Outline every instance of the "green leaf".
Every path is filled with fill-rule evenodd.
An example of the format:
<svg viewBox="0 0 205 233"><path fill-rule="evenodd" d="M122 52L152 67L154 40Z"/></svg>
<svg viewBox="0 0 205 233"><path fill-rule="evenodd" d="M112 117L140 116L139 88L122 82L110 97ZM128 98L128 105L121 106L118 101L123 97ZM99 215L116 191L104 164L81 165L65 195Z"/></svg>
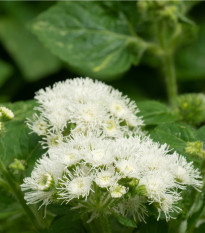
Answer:
<svg viewBox="0 0 205 233"><path fill-rule="evenodd" d="M189 46L183 47L177 52L176 60L177 70L177 76L179 80L184 81L189 80L204 79L205 75L205 65L204 67L205 61L205 55L204 57L205 51L204 41L205 39L205 23L203 23L202 25L201 23L198 33L198 38L192 43Z"/></svg>
<svg viewBox="0 0 205 233"><path fill-rule="evenodd" d="M0 186L0 219L3 219L13 215L15 213L19 213L22 209L18 203L15 203L15 201L13 197L5 190Z"/></svg>
<svg viewBox="0 0 205 233"><path fill-rule="evenodd" d="M205 148L205 126L203 126L196 131L197 137L199 140L203 142Z"/></svg>
<svg viewBox="0 0 205 233"><path fill-rule="evenodd" d="M12 71L13 71L11 66L3 61L1 59L0 62L0 87L2 86L12 73Z"/></svg>
<svg viewBox="0 0 205 233"><path fill-rule="evenodd" d="M189 126L185 124L175 123L173 124L171 123L167 124L163 124L156 127L151 133L151 137L153 140L158 142L162 144L165 143L175 150L180 154L187 156L188 156L185 151L186 143L189 142L193 141L197 141L196 134L196 132Z"/></svg>
<svg viewBox="0 0 205 233"><path fill-rule="evenodd" d="M139 229L139 233L167 233L168 231L168 226L165 221L158 221L152 217L148 218L150 219L147 219L147 224L140 224Z"/></svg>
<svg viewBox="0 0 205 233"><path fill-rule="evenodd" d="M205 223L202 223L199 227L195 228L194 232L192 233L201 233L205 232Z"/></svg>
<svg viewBox="0 0 205 233"><path fill-rule="evenodd" d="M29 173L33 165L36 160L43 152L39 143L39 137L35 134L30 134L30 130L26 124L25 121L27 117L31 117L33 113L33 108L35 105L35 101L28 101L24 102L17 102L13 104L9 104L1 105L7 107L13 111L15 116L12 120L4 123L4 132L0 139L0 158L3 162L5 166L9 165L14 160L12 159L17 158L23 160L27 163L28 167L27 173Z"/></svg>
<svg viewBox="0 0 205 233"><path fill-rule="evenodd" d="M130 9L123 10L123 5L116 2L112 2L108 4L108 2L60 2L36 18L31 25L31 29L38 37L53 53L66 62L75 70L79 73L105 79L107 78L112 79L117 77L129 69L132 64L138 64L143 53L147 46L136 34L130 19L132 14L136 14L135 10L136 8L135 2L131 3L131 1L127 7Z"/></svg>
<svg viewBox="0 0 205 233"><path fill-rule="evenodd" d="M120 223L124 226L128 227L137 228L137 226L135 222L133 220L123 216L116 214L114 214L117 219L119 222Z"/></svg>
<svg viewBox="0 0 205 233"><path fill-rule="evenodd" d="M170 109L165 105L159 102L155 101L144 101L140 102L137 102L137 105L140 110L139 116L140 114L143 118L145 124L148 125L158 125L160 124L173 122L177 120L177 117L173 115Z"/></svg>
<svg viewBox="0 0 205 233"><path fill-rule="evenodd" d="M74 222L72 212L70 212L70 214L62 216L63 217L56 217L51 226L49 230L49 233L81 233L83 232L82 228L83 229L81 222L79 220Z"/></svg>
<svg viewBox="0 0 205 233"><path fill-rule="evenodd" d="M47 75L51 74L59 69L59 61L46 49L41 45L38 41L26 28L20 21L14 17L6 17L0 19L0 39L3 44L17 64L23 74L25 79L29 81L34 81L39 79Z"/></svg>

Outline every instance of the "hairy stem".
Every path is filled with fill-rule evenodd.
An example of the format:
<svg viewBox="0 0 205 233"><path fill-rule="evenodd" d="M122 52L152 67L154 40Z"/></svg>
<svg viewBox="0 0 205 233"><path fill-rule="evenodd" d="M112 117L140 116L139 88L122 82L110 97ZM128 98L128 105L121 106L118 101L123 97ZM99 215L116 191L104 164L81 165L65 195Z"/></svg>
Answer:
<svg viewBox="0 0 205 233"><path fill-rule="evenodd" d="M166 86L169 103L173 106L175 97L177 96L177 86L176 77L175 66L173 58L174 50L175 50L174 46L171 46L170 43L169 39L167 37L166 32L167 26L165 22L159 22L157 26L157 28L158 34L157 32L158 38L158 42L162 52L161 54L161 58L163 67L162 68L166 83Z"/></svg>
<svg viewBox="0 0 205 233"><path fill-rule="evenodd" d="M163 57L164 70L164 74L166 82L167 91L169 103L173 106L174 102L175 97L176 99L177 93L177 86L176 79L175 68L173 60L173 55L171 54L165 54L164 59Z"/></svg>
<svg viewBox="0 0 205 233"><path fill-rule="evenodd" d="M101 233L111 233L111 230L109 221L106 215L101 215L101 216L94 220L93 221L96 227L96 232Z"/></svg>
<svg viewBox="0 0 205 233"><path fill-rule="evenodd" d="M24 211L30 219L34 226L36 230L41 231L44 229L41 222L33 212L29 206L27 205L25 201L22 193L20 189L17 185L15 181L13 179L11 175L7 170L1 161L0 162L0 170L5 180L9 186L11 191L12 192L14 196L21 205Z"/></svg>

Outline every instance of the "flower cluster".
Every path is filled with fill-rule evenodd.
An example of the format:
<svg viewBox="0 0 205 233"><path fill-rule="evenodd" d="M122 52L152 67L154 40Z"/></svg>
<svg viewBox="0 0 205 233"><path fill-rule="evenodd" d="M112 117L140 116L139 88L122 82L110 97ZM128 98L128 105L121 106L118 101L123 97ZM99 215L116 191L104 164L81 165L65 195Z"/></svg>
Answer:
<svg viewBox="0 0 205 233"><path fill-rule="evenodd" d="M40 105L37 109L40 115L35 115L35 122L29 121L29 126L37 133L47 140L42 140L42 145L47 147L47 152L37 163L30 177L26 178L21 186L28 204L32 204L40 202L44 205L54 202L69 203L74 206L87 208L91 213L91 218L98 216L98 209L100 205L106 214L113 212L136 219L143 220L147 214L146 205L154 205L158 210L160 216L162 212L168 220L171 213L180 211L176 204L181 199L180 190L185 189L187 185L191 185L197 189L201 186L200 175L191 162L187 162L185 158L175 152L170 154L167 145L160 145L143 134L141 128L143 121L135 115L138 111L137 106L126 97L123 97L121 93L100 82L79 78L56 84L52 89L40 90L36 97ZM111 121L111 126L106 122Z"/></svg>
<svg viewBox="0 0 205 233"><path fill-rule="evenodd" d="M113 88L98 81L97 82L87 78L86 79L76 78L76 79L58 83L51 88L42 89L36 94L35 98L38 102L40 106L35 109L40 113L34 115L34 120L29 122L31 129L39 135L48 136L55 134L57 137L75 132L82 132L86 133L87 130L99 129L104 134L110 137L117 137L125 135L130 132L130 129L138 132L140 127L144 124L141 118L136 116L139 111L134 101L132 101L121 93Z"/></svg>

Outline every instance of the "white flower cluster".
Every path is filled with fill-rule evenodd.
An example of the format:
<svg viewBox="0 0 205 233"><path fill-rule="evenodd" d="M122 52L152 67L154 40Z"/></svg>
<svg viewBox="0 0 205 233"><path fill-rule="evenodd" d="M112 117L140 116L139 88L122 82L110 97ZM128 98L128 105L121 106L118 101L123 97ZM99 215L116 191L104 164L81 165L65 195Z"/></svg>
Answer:
<svg viewBox="0 0 205 233"><path fill-rule="evenodd" d="M176 205L181 198L180 190L184 190L188 184L198 189L201 185L201 178L198 170L194 169L193 164L176 153L170 154L167 145L160 145L154 142L148 137L143 135L140 128L142 120L136 116L138 110L135 104L119 92L100 82L79 78L56 84L52 89L40 90L36 97L41 106L36 109L40 112L33 124L29 123L30 127L37 133L46 138L47 152L37 163L30 177L26 178L21 186L23 191L26 191L25 198L30 205L41 201L43 205L58 201L70 203L77 200L79 205L94 210L96 204L106 208L106 213L111 210L126 216L131 216L135 219L143 220L147 214L146 205L153 205L159 210L159 217L162 211L168 220L172 212L176 212L181 209ZM113 123L110 129L107 124L108 120ZM64 130L73 125L69 130Z"/></svg>
<svg viewBox="0 0 205 233"><path fill-rule="evenodd" d="M49 87L44 90L42 88L35 97L40 106L35 109L39 111L40 115L34 115L34 120L30 121L30 128L39 135L51 135L56 134L57 136L72 132L85 132L88 130L99 129L106 135L110 137L117 137L125 135L129 132L130 128L135 131L138 131L143 124L142 118L135 116L139 111L134 101L132 101L121 93L110 86L106 85L101 82L86 78L85 79L77 78L72 80L68 80L64 82L60 82L54 85L52 89Z"/></svg>

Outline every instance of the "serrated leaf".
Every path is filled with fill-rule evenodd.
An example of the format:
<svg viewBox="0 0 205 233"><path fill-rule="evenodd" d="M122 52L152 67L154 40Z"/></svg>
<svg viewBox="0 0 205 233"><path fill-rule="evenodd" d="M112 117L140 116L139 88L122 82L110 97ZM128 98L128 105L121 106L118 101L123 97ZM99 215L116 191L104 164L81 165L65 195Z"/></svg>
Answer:
<svg viewBox="0 0 205 233"><path fill-rule="evenodd" d="M168 144L168 145L179 153L183 155L187 156L186 152L185 151L186 143L188 142L197 141L196 134L195 130L193 129L189 126L185 124L175 123L174 124L168 123L170 124L165 124L157 126L151 133L151 138L155 141L160 142L161 144L165 143Z"/></svg>
<svg viewBox="0 0 205 233"><path fill-rule="evenodd" d="M0 39L3 44L17 64L23 74L25 79L29 81L33 81L37 80L58 70L60 64L57 58L56 58L46 49L41 45L38 41L26 28L26 26L14 17L10 17L8 16L0 19Z"/></svg>
<svg viewBox="0 0 205 233"><path fill-rule="evenodd" d="M31 29L38 37L53 53L66 62L79 73L105 79L107 78L112 79L120 75L129 69L132 64L137 65L147 45L135 34L132 23L129 20L135 9L135 2L129 4L129 11L126 11L129 15L122 10L123 6L120 9L117 2L108 4L100 2L69 2L60 2L36 18L31 25ZM118 9L113 12L112 10L116 8Z"/></svg>
<svg viewBox="0 0 205 233"><path fill-rule="evenodd" d="M33 113L33 108L35 105L35 101L27 101L23 102L17 102L13 104L3 104L0 106L6 106L14 112L15 117L9 121L4 123L4 132L0 139L0 158L3 163L6 166L12 162L14 158L18 158L18 159L26 161L28 165L28 174L36 159L43 153L41 147L39 143L39 137L35 134L30 134L30 130L26 124L25 121L27 117L31 117Z"/></svg>
<svg viewBox="0 0 205 233"><path fill-rule="evenodd" d="M12 67L8 64L5 62L1 60L0 61L0 87L2 86L12 73Z"/></svg>
<svg viewBox="0 0 205 233"><path fill-rule="evenodd" d="M173 115L171 111L166 105L156 101L144 101L140 102L137 102L137 105L140 110L139 116L140 114L143 118L145 124L148 125L158 125L160 124L173 122L177 120L177 116Z"/></svg>

